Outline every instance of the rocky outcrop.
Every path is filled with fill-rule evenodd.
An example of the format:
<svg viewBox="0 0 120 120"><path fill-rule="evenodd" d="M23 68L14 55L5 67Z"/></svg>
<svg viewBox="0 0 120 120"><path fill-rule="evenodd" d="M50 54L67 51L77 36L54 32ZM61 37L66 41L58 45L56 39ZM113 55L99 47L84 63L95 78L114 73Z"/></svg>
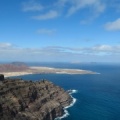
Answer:
<svg viewBox="0 0 120 120"><path fill-rule="evenodd" d="M2 74L0 74L0 81L3 81L4 79L4 75Z"/></svg>
<svg viewBox="0 0 120 120"><path fill-rule="evenodd" d="M53 83L46 80L39 81L35 82L31 81L26 81L18 79L6 79L2 82L4 83L0 85L0 120L55 120L53 119L59 116L62 116L64 112L63 109L64 107L69 105L72 101L72 99L68 93L58 86L54 85Z"/></svg>

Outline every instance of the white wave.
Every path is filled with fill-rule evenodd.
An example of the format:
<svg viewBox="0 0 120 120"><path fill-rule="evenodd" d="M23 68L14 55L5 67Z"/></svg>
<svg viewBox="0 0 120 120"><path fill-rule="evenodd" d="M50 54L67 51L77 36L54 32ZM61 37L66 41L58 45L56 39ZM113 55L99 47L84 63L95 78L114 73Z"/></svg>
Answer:
<svg viewBox="0 0 120 120"><path fill-rule="evenodd" d="M75 90L68 90L68 91L70 95L74 93L77 93L79 91Z"/></svg>
<svg viewBox="0 0 120 120"><path fill-rule="evenodd" d="M69 115L68 111L64 108L64 115L60 117L55 118L55 120L60 120L69 116Z"/></svg>
<svg viewBox="0 0 120 120"><path fill-rule="evenodd" d="M73 100L71 104L70 105L65 107L65 109L67 109L71 107L75 104L77 99L76 99L71 96Z"/></svg>
<svg viewBox="0 0 120 120"><path fill-rule="evenodd" d="M54 120L60 120L69 116L69 112L66 110L71 107L76 103L77 99L74 98L74 96L73 98L71 94L79 92L76 90L68 90L69 93L73 100L71 104L70 105L65 107L64 110L64 115L60 117L55 118Z"/></svg>

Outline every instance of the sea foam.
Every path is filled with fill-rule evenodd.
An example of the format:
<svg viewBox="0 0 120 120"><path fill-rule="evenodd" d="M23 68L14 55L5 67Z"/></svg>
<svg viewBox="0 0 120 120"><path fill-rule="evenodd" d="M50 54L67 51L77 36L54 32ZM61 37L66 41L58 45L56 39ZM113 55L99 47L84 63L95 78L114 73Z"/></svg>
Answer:
<svg viewBox="0 0 120 120"><path fill-rule="evenodd" d="M69 112L66 110L71 107L76 103L77 99L73 97L72 98L72 94L79 92L76 90L68 90L69 93L73 100L71 104L70 105L65 107L64 109L64 113L63 116L55 118L55 120L60 120L69 116Z"/></svg>

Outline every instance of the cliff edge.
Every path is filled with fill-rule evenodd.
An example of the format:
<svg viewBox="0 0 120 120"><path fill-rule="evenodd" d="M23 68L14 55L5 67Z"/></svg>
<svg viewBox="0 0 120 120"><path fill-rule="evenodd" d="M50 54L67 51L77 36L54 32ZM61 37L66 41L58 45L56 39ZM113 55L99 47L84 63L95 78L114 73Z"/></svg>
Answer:
<svg viewBox="0 0 120 120"><path fill-rule="evenodd" d="M0 80L0 120L54 120L56 117L61 116L65 113L64 112L63 108L67 106L72 102L72 98L71 97L68 93L58 86L54 85L53 83L46 80L38 81L35 82L31 81L26 81L19 79L5 79L4 80L3 75L1 75Z"/></svg>

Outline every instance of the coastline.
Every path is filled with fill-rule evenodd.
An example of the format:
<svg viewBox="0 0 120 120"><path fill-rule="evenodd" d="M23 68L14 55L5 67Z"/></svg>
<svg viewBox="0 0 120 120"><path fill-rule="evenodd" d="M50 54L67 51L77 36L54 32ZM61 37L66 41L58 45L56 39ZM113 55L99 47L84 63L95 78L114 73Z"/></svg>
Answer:
<svg viewBox="0 0 120 120"><path fill-rule="evenodd" d="M40 118L42 120L52 120L59 116L62 116L64 113L64 108L66 108L66 106L69 106L74 102L72 98L69 93L62 88L54 84L50 81L46 80L38 81L25 81L22 79L18 79L14 78L6 79L2 78L0 78L1 82L0 89L1 89L0 94L1 92L0 103L1 103L0 106L1 109L0 118L4 120L6 119L7 120L9 119L14 120L12 119L19 120L24 120L28 119L32 120L36 120Z"/></svg>
<svg viewBox="0 0 120 120"><path fill-rule="evenodd" d="M72 74L70 75L75 74L100 74L92 71L79 69L66 69L58 68L46 67L42 67L32 66L34 67L29 67L28 70L23 71L19 71L15 72L14 71L12 72L1 72L2 75L3 73L5 77L9 77L18 76L32 74Z"/></svg>
<svg viewBox="0 0 120 120"><path fill-rule="evenodd" d="M71 95L74 94L78 92L77 90L71 90L71 92L69 94L71 97L73 99L71 104L70 105L63 108L64 110L64 114L60 117L55 118L54 120L60 120L69 116L70 115L68 111L66 110L69 108L73 106L74 106L74 105L76 102L78 100Z"/></svg>

